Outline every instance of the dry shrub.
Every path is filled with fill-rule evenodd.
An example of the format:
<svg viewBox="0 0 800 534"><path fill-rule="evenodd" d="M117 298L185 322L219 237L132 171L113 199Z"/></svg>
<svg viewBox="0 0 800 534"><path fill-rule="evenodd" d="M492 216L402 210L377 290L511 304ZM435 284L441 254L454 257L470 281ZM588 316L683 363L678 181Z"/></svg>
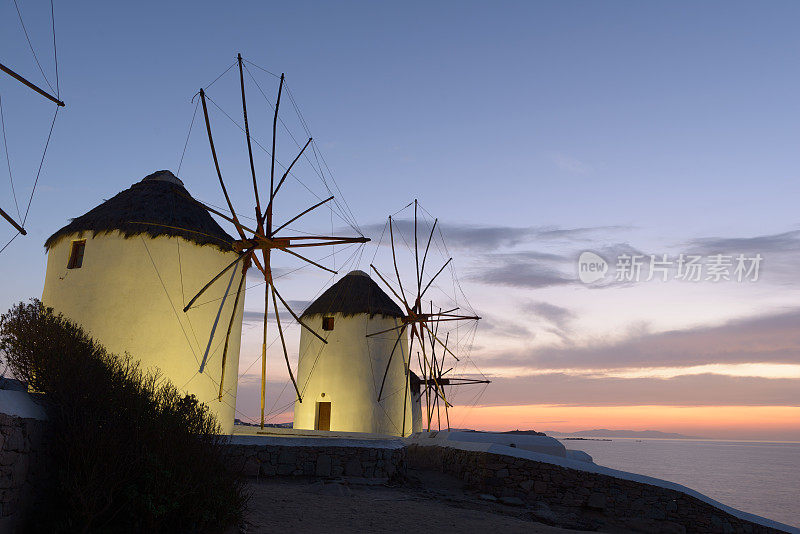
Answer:
<svg viewBox="0 0 800 534"><path fill-rule="evenodd" d="M0 318L0 351L15 376L43 395L51 424L49 440L52 477L45 512L34 514L32 530L51 532L214 532L240 521L246 502L242 480L226 460L224 446L228 439L218 434L219 427L212 413L192 395L184 395L156 373L142 371L132 357L110 354L76 325L42 305L38 300L18 304Z"/></svg>

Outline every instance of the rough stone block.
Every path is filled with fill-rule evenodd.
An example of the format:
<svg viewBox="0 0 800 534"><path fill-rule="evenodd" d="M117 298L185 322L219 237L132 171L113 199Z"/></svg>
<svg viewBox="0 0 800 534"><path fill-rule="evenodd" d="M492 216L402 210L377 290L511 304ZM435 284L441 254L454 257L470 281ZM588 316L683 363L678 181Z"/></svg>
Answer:
<svg viewBox="0 0 800 534"><path fill-rule="evenodd" d="M606 497L603 493L591 493L586 503L587 507L592 509L601 510L606 508Z"/></svg>
<svg viewBox="0 0 800 534"><path fill-rule="evenodd" d="M332 462L331 457L325 454L322 454L317 457L316 466L316 475L322 477L330 477L332 474Z"/></svg>
<svg viewBox="0 0 800 534"><path fill-rule="evenodd" d="M344 474L347 476L362 476L362 466L360 462L355 458L351 458L346 462L344 470Z"/></svg>
<svg viewBox="0 0 800 534"><path fill-rule="evenodd" d="M277 473L277 466L267 463L262 463L260 467L260 472L261 476L275 476Z"/></svg>
<svg viewBox="0 0 800 534"><path fill-rule="evenodd" d="M243 468L243 475L249 477L257 477L260 472L260 464L259 460L255 457L249 457L245 462Z"/></svg>
<svg viewBox="0 0 800 534"><path fill-rule="evenodd" d="M278 465L288 465L295 466L297 461L297 453L294 451L284 449L280 452L278 458Z"/></svg>
<svg viewBox="0 0 800 534"><path fill-rule="evenodd" d="M279 464L277 467L277 475L282 476L287 476L292 474L295 469L295 465L283 464Z"/></svg>

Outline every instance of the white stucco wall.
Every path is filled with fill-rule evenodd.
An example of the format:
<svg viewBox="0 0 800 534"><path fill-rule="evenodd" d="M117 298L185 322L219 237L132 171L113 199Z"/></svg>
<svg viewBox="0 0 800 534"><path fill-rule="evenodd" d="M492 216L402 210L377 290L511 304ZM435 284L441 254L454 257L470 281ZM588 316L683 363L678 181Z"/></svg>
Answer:
<svg viewBox="0 0 800 534"><path fill-rule="evenodd" d="M337 312L334 316L334 331L322 331L322 314L303 318L305 322L328 341L327 345L304 329L301 334L298 370L298 383L303 395L303 400L294 404L294 429L315 429L318 402L331 402L331 431L360 432L394 435L409 435L412 431L412 408L411 395L404 395L405 380L404 361L408 353L407 335L403 335L392 359L380 404L376 400L390 354L397 337L397 331L367 338L366 333L381 331L400 324L400 319L378 315L371 318L366 314L345 317ZM404 400L405 404L405 431L403 431Z"/></svg>
<svg viewBox="0 0 800 534"><path fill-rule="evenodd" d="M412 432L414 433L421 432L423 426L422 403L422 392L424 388L424 385L422 385L419 394L414 394L412 402L413 422ZM425 422L427 426L427 419Z"/></svg>
<svg viewBox="0 0 800 534"><path fill-rule="evenodd" d="M231 334L226 364L223 401L217 400L225 335L241 273L241 264L236 266L236 274L219 320L204 371L198 372L221 301L229 283L231 271L227 272L208 289L188 312L181 311L185 304L216 274L237 256L232 252L224 253L214 247L197 245L181 238L163 236L153 239L145 235L126 239L116 232L92 238L89 231L79 238L86 239L82 268L66 269L72 241L77 235L64 238L49 250L42 302L79 324L112 353L128 353L148 368L156 367L180 390L194 394L215 413L224 433L232 432L235 405L244 293L240 297Z"/></svg>

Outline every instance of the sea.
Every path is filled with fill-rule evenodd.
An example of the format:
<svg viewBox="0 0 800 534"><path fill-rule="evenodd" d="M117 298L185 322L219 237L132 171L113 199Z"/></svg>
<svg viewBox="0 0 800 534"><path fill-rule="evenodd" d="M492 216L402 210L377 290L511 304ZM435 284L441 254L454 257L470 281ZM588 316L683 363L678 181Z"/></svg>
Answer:
<svg viewBox="0 0 800 534"><path fill-rule="evenodd" d="M660 439L610 438L610 442L595 439L574 440L559 438L568 449L582 450L591 455L596 464L624 471L646 475L682 484L731 507L800 528L800 442L719 441L692 439Z"/></svg>

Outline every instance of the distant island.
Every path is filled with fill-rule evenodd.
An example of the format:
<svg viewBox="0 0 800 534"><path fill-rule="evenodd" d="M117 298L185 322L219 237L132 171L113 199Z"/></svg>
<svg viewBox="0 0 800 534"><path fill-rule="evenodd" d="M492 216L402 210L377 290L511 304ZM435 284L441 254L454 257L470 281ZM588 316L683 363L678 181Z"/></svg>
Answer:
<svg viewBox="0 0 800 534"><path fill-rule="evenodd" d="M605 437L628 438L651 438L674 439L702 439L696 436L692 436L675 433L663 432L655 430L646 430L642 431L626 430L596 429L572 432L544 431L545 434L555 437L559 436L580 437Z"/></svg>

